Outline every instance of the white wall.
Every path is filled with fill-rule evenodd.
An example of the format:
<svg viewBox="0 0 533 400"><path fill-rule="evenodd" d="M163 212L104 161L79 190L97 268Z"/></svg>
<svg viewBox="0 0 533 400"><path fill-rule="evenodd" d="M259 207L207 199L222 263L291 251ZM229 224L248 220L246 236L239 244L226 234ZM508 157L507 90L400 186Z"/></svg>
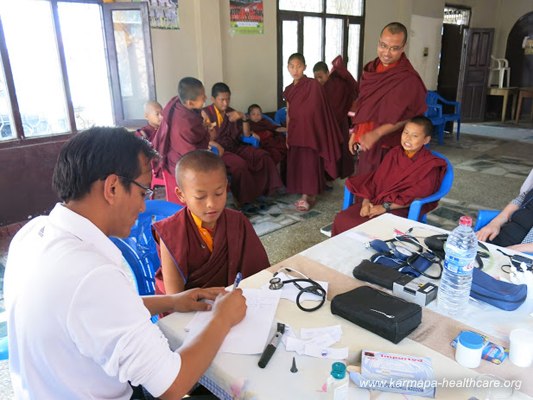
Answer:
<svg viewBox="0 0 533 400"><path fill-rule="evenodd" d="M157 97L163 105L176 93L177 83L183 76L195 76L202 80L209 95L212 84L218 81L225 81L232 90L232 104L235 108L243 109L253 102L259 103L265 111L274 111L277 107L277 63L276 0L264 0L264 35L231 35L229 31L229 0L180 0L179 7L181 30L173 31L152 29L152 36ZM406 53L430 90L435 89L437 80L437 67L440 50L440 28L445 0L367 0L364 35L363 64L375 58L378 37L383 26L392 21L398 21L405 24L410 34ZM472 8L471 27L478 28L495 27L493 53L500 57L504 56L508 33L519 18L533 9L531 0L453 0L453 4L464 5ZM423 57L423 47L428 47L429 53L427 57Z"/></svg>

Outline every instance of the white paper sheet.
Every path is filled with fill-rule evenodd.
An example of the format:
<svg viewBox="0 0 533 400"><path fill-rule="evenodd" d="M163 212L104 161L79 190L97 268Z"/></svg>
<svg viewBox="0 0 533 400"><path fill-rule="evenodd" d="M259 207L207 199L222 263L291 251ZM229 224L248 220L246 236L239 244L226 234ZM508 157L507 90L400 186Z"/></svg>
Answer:
<svg viewBox="0 0 533 400"><path fill-rule="evenodd" d="M258 354L262 353L266 344L274 318L280 297L281 291L276 291L265 289L261 289L243 288L243 294L246 298L247 310L245 318L238 324L234 326L226 337L219 351L223 352L239 354ZM184 344L188 343L194 337L208 324L212 317L212 311L198 312L185 328L188 333L185 339Z"/></svg>

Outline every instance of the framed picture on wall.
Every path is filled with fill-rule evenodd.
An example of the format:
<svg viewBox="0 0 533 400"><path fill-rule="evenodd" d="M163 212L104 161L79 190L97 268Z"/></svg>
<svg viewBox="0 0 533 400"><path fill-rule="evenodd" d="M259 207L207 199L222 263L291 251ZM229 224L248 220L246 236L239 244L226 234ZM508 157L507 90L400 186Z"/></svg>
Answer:
<svg viewBox="0 0 533 400"><path fill-rule="evenodd" d="M263 17L263 0L230 0L230 26L231 33L246 34L263 34L264 30Z"/></svg>
<svg viewBox="0 0 533 400"><path fill-rule="evenodd" d="M147 0L149 5L150 23L150 28L163 29L179 29L178 0Z"/></svg>

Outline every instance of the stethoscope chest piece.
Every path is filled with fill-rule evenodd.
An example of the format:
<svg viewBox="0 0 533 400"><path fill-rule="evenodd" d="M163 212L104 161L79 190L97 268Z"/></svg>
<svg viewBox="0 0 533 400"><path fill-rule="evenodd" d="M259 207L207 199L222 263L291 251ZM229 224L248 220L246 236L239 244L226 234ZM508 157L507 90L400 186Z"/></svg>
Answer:
<svg viewBox="0 0 533 400"><path fill-rule="evenodd" d="M272 290L278 290L283 288L284 283L281 279L280 277L274 277L270 279L269 284L269 289Z"/></svg>

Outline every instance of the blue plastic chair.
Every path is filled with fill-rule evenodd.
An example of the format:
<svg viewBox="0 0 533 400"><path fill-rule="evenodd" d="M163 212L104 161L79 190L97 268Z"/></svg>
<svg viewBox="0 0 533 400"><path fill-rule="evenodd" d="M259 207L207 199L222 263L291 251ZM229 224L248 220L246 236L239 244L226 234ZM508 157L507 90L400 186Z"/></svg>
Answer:
<svg viewBox="0 0 533 400"><path fill-rule="evenodd" d="M424 114L431 122L434 128L434 130L437 134L438 140L438 144L440 145L444 144L444 138L445 120L442 114L442 106L437 104L438 105L429 105L428 103L426 112Z"/></svg>
<svg viewBox="0 0 533 400"><path fill-rule="evenodd" d="M453 184L454 176L454 170L452 165L446 157L438 152L432 151L432 154L445 160L447 165L446 171L438 191L427 197L413 201L410 206L407 218L411 220L418 221L426 223L427 219L426 214L421 215L421 210L423 205L429 203L437 201L449 193ZM355 196L345 185L344 192L344 196L342 210L344 210L351 206L355 201Z"/></svg>
<svg viewBox="0 0 533 400"><path fill-rule="evenodd" d="M260 140L259 140L252 136L247 137L245 136L241 136L241 141L242 143L250 145L256 148L259 148L260 146Z"/></svg>
<svg viewBox="0 0 533 400"><path fill-rule="evenodd" d="M479 210L476 222L474 229L476 232L484 227L490 223L500 212L500 210Z"/></svg>
<svg viewBox="0 0 533 400"><path fill-rule="evenodd" d="M152 223L170 216L179 211L183 206L162 200L146 200L146 210L140 214L130 232L130 235L124 239L113 237L111 239L117 247L121 250L122 254L132 271L136 282L139 295L153 295L155 292L155 273L161 264L157 252L155 240L153 238L151 228Z"/></svg>
<svg viewBox="0 0 533 400"><path fill-rule="evenodd" d="M6 360L9 358L8 343L8 337L6 336L7 337L2 337L0 340L0 360Z"/></svg>
<svg viewBox="0 0 533 400"><path fill-rule="evenodd" d="M284 126L286 125L286 116L287 112L286 107L285 107L278 109L275 114L274 120L276 124Z"/></svg>
<svg viewBox="0 0 533 400"><path fill-rule="evenodd" d="M428 106L442 105L438 103L441 103L445 105L449 105L454 107L453 113L449 114L441 113L445 123L457 121L457 132L456 136L458 141L460 134L461 110L461 103L456 101L451 101L447 100L441 96L435 91L428 91L427 93L426 102Z"/></svg>
<svg viewBox="0 0 533 400"><path fill-rule="evenodd" d="M262 117L268 121L275 125L281 125L278 123L273 119L267 115L266 114L262 114Z"/></svg>

